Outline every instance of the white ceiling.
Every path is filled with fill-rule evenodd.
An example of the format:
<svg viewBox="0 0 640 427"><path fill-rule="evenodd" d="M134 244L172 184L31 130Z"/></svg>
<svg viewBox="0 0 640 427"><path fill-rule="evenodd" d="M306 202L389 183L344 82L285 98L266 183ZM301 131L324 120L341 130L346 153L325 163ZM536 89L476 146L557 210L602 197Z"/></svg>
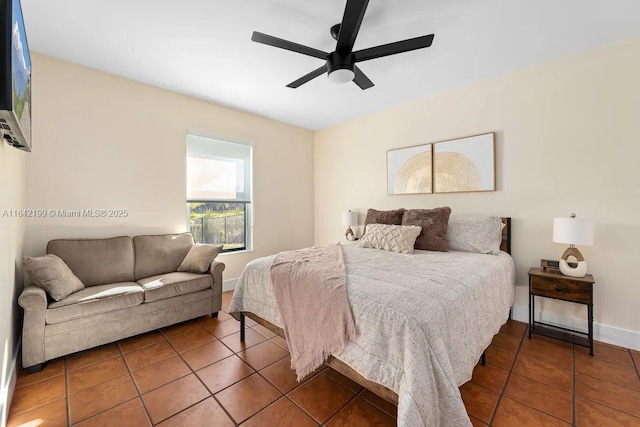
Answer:
<svg viewBox="0 0 640 427"><path fill-rule="evenodd" d="M585 49L640 34L640 0L370 0L354 50L433 33L435 37L432 47L360 63L360 68L376 85L364 92L354 84L334 85L324 75L294 90L285 85L322 65L322 60L252 42L251 34L255 30L329 52L336 47L328 28L341 21L346 0L303 1L282 0L22 0L30 49L79 64L313 130L320 129L413 100Z"/></svg>

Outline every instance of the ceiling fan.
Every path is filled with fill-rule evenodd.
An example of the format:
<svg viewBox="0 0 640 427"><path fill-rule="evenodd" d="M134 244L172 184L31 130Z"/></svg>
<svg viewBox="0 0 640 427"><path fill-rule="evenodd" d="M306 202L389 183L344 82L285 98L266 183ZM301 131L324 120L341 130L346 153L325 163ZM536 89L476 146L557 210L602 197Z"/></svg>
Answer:
<svg viewBox="0 0 640 427"><path fill-rule="evenodd" d="M434 36L433 34L382 45L353 52L353 47L361 25L369 0L347 0L342 22L331 27L330 32L332 36L337 42L335 52L328 53L296 43L255 31L252 36L252 41L291 51L325 60L326 64L287 85L287 87L296 88L327 72L329 80L336 83L347 83L352 81L363 90L374 86L373 82L360 70L356 63L395 54L428 47L432 44Z"/></svg>

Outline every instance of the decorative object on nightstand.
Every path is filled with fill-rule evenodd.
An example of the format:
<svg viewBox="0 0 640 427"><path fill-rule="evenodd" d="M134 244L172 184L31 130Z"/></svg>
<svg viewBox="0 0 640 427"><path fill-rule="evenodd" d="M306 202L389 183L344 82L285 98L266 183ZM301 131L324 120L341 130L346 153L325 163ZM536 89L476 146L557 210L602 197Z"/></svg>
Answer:
<svg viewBox="0 0 640 427"><path fill-rule="evenodd" d="M565 251L560 260L560 270L563 275L574 277L585 277L587 269L586 261L581 253L574 245L582 245L591 246L593 243L593 222L588 220L577 219L575 213L572 213L570 218L554 218L553 235L553 241L557 243L563 243L571 245ZM568 260L571 256L575 257L578 266L574 268L569 265Z"/></svg>
<svg viewBox="0 0 640 427"><path fill-rule="evenodd" d="M566 341L590 348L590 355L593 356L593 287L595 280L590 273L581 278L563 276L558 270L547 270L531 267L528 273L529 277L529 340L534 333ZM588 333L583 332L535 321L535 296L550 298L587 305Z"/></svg>
<svg viewBox="0 0 640 427"><path fill-rule="evenodd" d="M343 225L346 225L348 227L345 233L345 239L352 241L356 240L355 234L351 228L351 226L358 226L358 212L353 212L350 210L347 212L343 212L342 219Z"/></svg>

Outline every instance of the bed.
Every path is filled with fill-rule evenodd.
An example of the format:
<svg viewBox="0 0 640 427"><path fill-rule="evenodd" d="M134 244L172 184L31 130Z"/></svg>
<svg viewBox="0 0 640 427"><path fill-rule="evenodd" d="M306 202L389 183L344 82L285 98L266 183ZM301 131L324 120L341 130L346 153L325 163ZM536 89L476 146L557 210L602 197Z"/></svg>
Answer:
<svg viewBox="0 0 640 427"><path fill-rule="evenodd" d="M499 329L508 319L515 296L515 267L510 255L511 241L511 223L509 218L504 218L502 253L495 255L453 251L447 252L416 251L411 255L359 247L355 244L345 244L343 250L347 270L348 296L356 325L357 336L341 354L332 356L326 364L382 397L398 405L398 426L457 426L471 425L459 392L458 387L471 379L473 369ZM284 337L270 278L270 266L275 255L251 261L242 273L232 299L229 311L243 321L246 316Z"/></svg>

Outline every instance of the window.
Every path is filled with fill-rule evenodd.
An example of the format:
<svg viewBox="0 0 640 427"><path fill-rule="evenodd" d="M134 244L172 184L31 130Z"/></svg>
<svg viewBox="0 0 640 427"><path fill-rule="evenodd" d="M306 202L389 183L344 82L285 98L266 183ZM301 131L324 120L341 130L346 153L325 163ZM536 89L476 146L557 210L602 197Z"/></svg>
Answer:
<svg viewBox="0 0 640 427"><path fill-rule="evenodd" d="M245 250L251 247L251 195L252 173L252 146L216 140L192 135L187 135L187 207L189 227L197 243L223 244L223 251Z"/></svg>

